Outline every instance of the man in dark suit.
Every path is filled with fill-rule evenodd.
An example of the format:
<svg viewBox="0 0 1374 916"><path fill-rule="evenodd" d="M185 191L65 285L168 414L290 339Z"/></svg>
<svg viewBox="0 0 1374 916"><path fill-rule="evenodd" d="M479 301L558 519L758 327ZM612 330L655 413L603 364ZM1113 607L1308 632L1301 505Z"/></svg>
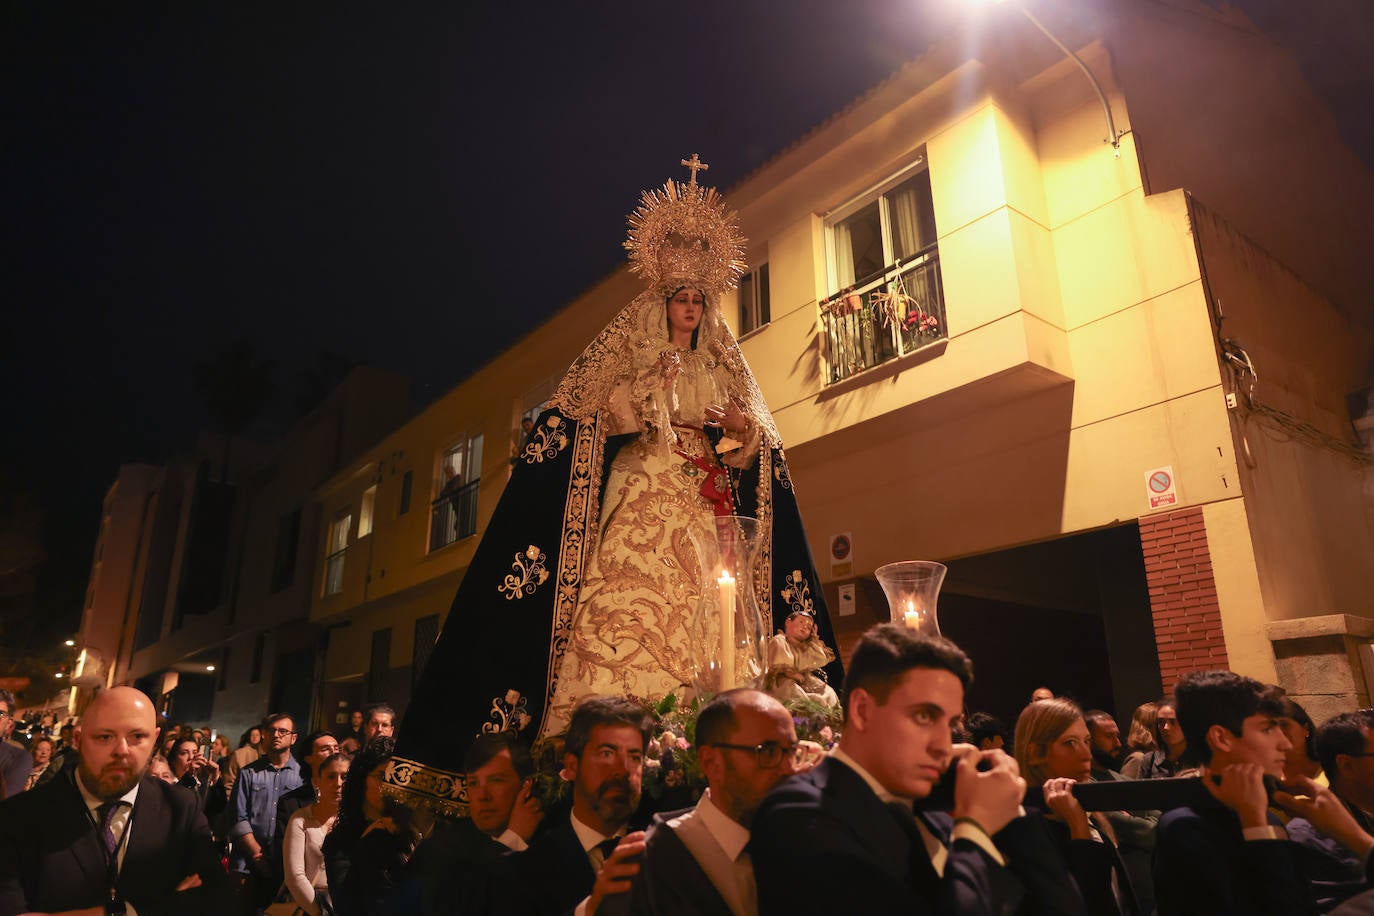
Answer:
<svg viewBox="0 0 1374 916"><path fill-rule="evenodd" d="M99 694L89 707L74 738L79 760L76 769L0 805L0 916L71 911L90 915L135 912L140 916L222 913L225 881L204 815L190 792L145 775L158 735L152 703L140 692L128 687L117 687Z"/></svg>
<svg viewBox="0 0 1374 916"><path fill-rule="evenodd" d="M816 768L783 782L766 797L753 821L751 844L761 913L848 912L907 914L999 913L1013 911L1030 888L1038 912L1081 913L1085 910L1061 860L1056 860L1035 819L1017 816L1025 788L1014 761L1002 751L952 745L952 726L961 714L973 667L964 652L948 640L922 635L899 624L882 624L869 630L856 647L845 680L845 725L839 747ZM950 768L958 771L953 793L953 819L920 807Z"/></svg>
<svg viewBox="0 0 1374 916"><path fill-rule="evenodd" d="M585 698L572 713L564 750L564 774L572 782L572 807L567 811L550 814L525 851L509 853L491 873L492 912L507 914L557 914L572 911L585 901L587 915L592 916L606 894L624 893L629 887L628 877L638 868L632 861L642 850L642 834L631 834L628 843L616 844L627 835L629 820L640 801L643 763L652 724L643 706L624 697L593 697Z"/></svg>
<svg viewBox="0 0 1374 916"><path fill-rule="evenodd" d="M0 687L0 799L17 795L22 792L33 767L33 759L29 752L22 746L9 739L15 724L13 716L16 709L15 695Z"/></svg>
<svg viewBox="0 0 1374 916"><path fill-rule="evenodd" d="M1190 914L1300 914L1316 912L1316 873L1309 873L1306 851L1291 841L1278 818L1271 813L1266 777L1282 779L1290 742L1277 722L1283 711L1278 690L1228 671L1204 671L1185 675L1176 686L1177 714L1189 751L1203 762L1201 784L1222 804L1214 808L1179 807L1165 813L1158 824L1154 872L1159 916L1186 916ZM1307 800L1276 791L1272 800L1335 835L1360 837L1360 860L1367 861L1374 843L1329 791L1301 777L1295 783Z"/></svg>
<svg viewBox="0 0 1374 916"><path fill-rule="evenodd" d="M793 772L799 749L792 715L775 698L756 690L744 688L724 692L711 699L700 711L696 729L698 761L709 787L695 808L656 816L645 838L643 857L630 894L629 912L657 916L754 916L759 912L752 864L747 850L754 813L770 790ZM612 910L613 897L602 908L603 916Z"/></svg>

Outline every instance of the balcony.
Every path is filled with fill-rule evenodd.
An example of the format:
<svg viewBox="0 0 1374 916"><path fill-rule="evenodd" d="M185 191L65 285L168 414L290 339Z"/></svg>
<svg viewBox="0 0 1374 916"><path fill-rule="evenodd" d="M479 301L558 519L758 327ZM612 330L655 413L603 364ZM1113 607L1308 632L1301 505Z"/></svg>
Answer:
<svg viewBox="0 0 1374 916"><path fill-rule="evenodd" d="M465 537L475 534L477 527L478 494L480 480L474 480L441 495L431 503L432 511L429 549L431 553Z"/></svg>
<svg viewBox="0 0 1374 916"><path fill-rule="evenodd" d="M898 261L821 302L823 343L826 366L826 384L833 384L853 375L948 338L937 246L931 245L912 256Z"/></svg>

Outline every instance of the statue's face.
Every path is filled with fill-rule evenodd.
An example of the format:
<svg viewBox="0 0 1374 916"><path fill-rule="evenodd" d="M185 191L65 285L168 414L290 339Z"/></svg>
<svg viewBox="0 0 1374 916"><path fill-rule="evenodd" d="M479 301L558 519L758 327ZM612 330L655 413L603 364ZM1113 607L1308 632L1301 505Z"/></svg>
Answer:
<svg viewBox="0 0 1374 916"><path fill-rule="evenodd" d="M795 614L787 619L785 626L785 632L788 638L800 641L809 638L813 632L814 626L811 617L805 614Z"/></svg>
<svg viewBox="0 0 1374 916"><path fill-rule="evenodd" d="M670 329L675 332L690 334L699 327L705 307L705 296L698 290L686 286L674 294L668 303L668 320Z"/></svg>

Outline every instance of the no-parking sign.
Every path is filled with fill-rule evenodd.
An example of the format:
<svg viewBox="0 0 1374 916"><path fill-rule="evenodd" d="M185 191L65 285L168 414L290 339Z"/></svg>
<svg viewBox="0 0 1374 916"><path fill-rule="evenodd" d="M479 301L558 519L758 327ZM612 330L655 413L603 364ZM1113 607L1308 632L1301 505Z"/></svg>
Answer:
<svg viewBox="0 0 1374 916"><path fill-rule="evenodd" d="M1177 504L1176 480L1171 466L1166 466L1145 472L1146 492L1150 510L1152 510Z"/></svg>

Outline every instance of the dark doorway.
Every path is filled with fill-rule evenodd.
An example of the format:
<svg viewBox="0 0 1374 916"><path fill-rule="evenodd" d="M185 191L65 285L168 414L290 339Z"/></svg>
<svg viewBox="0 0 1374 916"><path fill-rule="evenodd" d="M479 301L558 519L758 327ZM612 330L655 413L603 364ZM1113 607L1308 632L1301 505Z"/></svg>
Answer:
<svg viewBox="0 0 1374 916"><path fill-rule="evenodd" d="M967 699L968 711L988 711L1012 726L1034 689L1042 685L1089 708L1098 707L1112 713L1125 728L1136 705L1159 696L1160 674L1138 527L1134 522L1120 526L952 561L939 604L940 630L967 651L975 663L975 681Z"/></svg>

